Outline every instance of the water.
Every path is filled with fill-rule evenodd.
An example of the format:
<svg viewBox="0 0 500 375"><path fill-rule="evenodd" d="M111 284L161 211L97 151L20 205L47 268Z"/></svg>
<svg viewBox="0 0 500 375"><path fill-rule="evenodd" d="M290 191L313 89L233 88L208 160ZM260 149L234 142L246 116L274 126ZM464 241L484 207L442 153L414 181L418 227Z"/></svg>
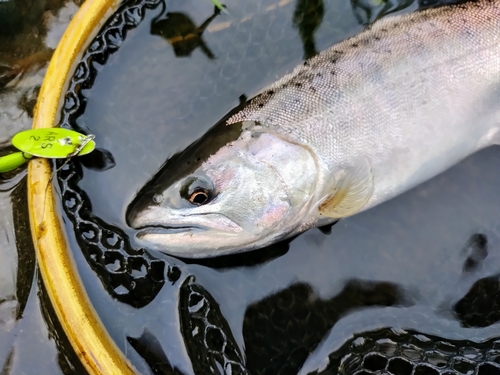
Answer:
<svg viewBox="0 0 500 375"><path fill-rule="evenodd" d="M153 252L181 270L181 278L172 285L167 282L153 301L143 308L137 308L112 300L79 249L71 223L66 227L78 267L93 304L115 341L142 372L149 373L148 366L129 341L151 331L171 365L189 375L193 370L180 326L179 300L190 275L214 297L238 347L245 354L250 374L307 372L323 367L327 356L355 333L382 327L411 328L446 338L482 341L500 334L498 326L463 328L454 307L478 279L497 274L500 267L500 231L498 181L499 149L492 147L471 157L440 176L380 206L336 224L328 236L315 229L305 233L269 257L251 254L247 257L189 263ZM85 111L76 123L92 130L99 146L113 153L117 166L104 172L85 169L80 186L89 196L95 216L130 233L124 221L126 207L138 190L172 154L188 146L238 103L240 95L252 96L308 56L362 30L364 24L385 12L409 6L404 11L415 9L415 4L269 0L225 2L231 15L219 15L208 26L200 39L183 46L167 42L182 30L193 31L214 13L210 2L198 0L172 0L166 9L149 10L138 28L129 32L122 46L99 71L93 87L83 92L88 99ZM48 373L70 372L65 366L73 359L64 344L47 337L48 332L54 332L44 298L38 299L39 278L17 277L29 262L20 262L22 249L14 240L13 215L6 215L0 276L0 344L0 363L12 373L31 372L36 361L44 365ZM44 72L43 66L33 72L33 85L17 83L0 95L10 114L3 140L31 123L26 113L16 120L16 94L33 91ZM5 212L10 212L14 186L22 186L22 171L3 195ZM70 3L59 12L59 30L75 6ZM21 300L18 294L26 296L22 320L11 315ZM488 240L486 246L467 245L479 232ZM307 31L296 26L302 18L307 20ZM47 37L39 50L55 45ZM56 32L44 32L57 39ZM168 10L170 22L163 21ZM32 362L24 361L28 352ZM313 39L309 32L316 27Z"/></svg>

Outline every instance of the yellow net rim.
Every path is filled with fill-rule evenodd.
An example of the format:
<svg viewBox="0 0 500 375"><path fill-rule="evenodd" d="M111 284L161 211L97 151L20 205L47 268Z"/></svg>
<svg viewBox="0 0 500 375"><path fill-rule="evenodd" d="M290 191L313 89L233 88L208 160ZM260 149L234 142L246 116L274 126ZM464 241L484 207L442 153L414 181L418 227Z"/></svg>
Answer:
<svg viewBox="0 0 500 375"><path fill-rule="evenodd" d="M33 159L28 165L28 199L31 230L39 268L46 289L58 319L76 354L89 374L125 374L137 374L136 370L113 341L100 320L89 299L79 276L77 268L62 228L62 223L57 211L50 179L51 171L49 163L43 159ZM86 0L72 20L53 55L40 91L34 115L33 128L48 128L58 124L63 99L71 74L83 53L103 24L114 12L119 4L119 0Z"/></svg>

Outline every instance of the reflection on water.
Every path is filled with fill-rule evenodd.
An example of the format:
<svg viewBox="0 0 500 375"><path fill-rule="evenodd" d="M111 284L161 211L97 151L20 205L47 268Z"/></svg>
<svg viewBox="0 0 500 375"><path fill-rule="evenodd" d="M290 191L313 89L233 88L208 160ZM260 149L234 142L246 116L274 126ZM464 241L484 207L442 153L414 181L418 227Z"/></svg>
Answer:
<svg viewBox="0 0 500 375"><path fill-rule="evenodd" d="M274 374L281 373L296 374L301 368L308 356L317 346L332 327L338 322L341 317L361 308L389 306L403 306L407 304L403 293L396 284L384 282L372 282L360 280L349 280L338 294L331 299L323 300L315 293L309 285L302 283L295 284L283 290L249 306L245 313L243 328L248 368L251 374Z"/></svg>
<svg viewBox="0 0 500 375"><path fill-rule="evenodd" d="M172 46L177 57L188 57L198 46L209 59L214 59L215 57L202 38L202 34L208 26L220 12L219 8L215 7L214 13L199 26L195 25L188 15L180 12L168 12L164 15L163 13L156 17L151 23L151 34L160 36L166 39Z"/></svg>
<svg viewBox="0 0 500 375"><path fill-rule="evenodd" d="M364 25L368 25L380 18L388 14L400 11L406 8L412 4L414 0L381 0L351 0L352 8L355 16L359 23ZM444 4L443 0L434 0L434 5Z"/></svg>
<svg viewBox="0 0 500 375"><path fill-rule="evenodd" d="M493 276L482 278L474 283L468 293L455 304L454 311L462 326L467 327L488 327L500 321L500 274L495 274Z"/></svg>
<svg viewBox="0 0 500 375"><path fill-rule="evenodd" d="M144 359L154 374L163 375L182 375L182 372L176 368L172 368L170 362L165 354L160 342L158 340L154 334L146 329L140 337L128 337L127 339L130 344Z"/></svg>
<svg viewBox="0 0 500 375"><path fill-rule="evenodd" d="M298 30L303 44L304 52L304 60L315 56L318 52L316 49L314 38L314 34L322 22L324 13L324 6L322 0L298 0L294 13L293 21Z"/></svg>
<svg viewBox="0 0 500 375"><path fill-rule="evenodd" d="M468 273L476 271L481 267L482 263L488 255L488 243L487 236L483 234L474 234L469 240L464 250L468 255L464 263L463 268L463 273Z"/></svg>

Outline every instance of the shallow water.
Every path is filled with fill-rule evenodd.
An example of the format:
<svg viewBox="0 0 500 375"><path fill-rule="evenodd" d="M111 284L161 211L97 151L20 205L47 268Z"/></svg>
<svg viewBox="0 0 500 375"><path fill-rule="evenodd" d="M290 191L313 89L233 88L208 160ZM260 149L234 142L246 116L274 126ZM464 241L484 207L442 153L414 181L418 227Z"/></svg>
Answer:
<svg viewBox="0 0 500 375"><path fill-rule="evenodd" d="M25 167L5 175L0 181L0 374L58 374L74 365L68 365L64 354L59 353L56 343L59 339L52 323L50 309L42 290L35 266L35 257L30 235L26 204ZM0 151L1 155L13 151L9 146L9 139L17 132L31 127L33 106L52 52L70 19L78 8L73 2L59 1L32 1L26 2L14 0L12 1L0 1Z"/></svg>
<svg viewBox="0 0 500 375"><path fill-rule="evenodd" d="M183 289L192 274L217 303L237 346L244 355L250 374L306 373L324 367L326 358L356 333L386 327L413 329L450 339L484 340L500 335L500 327L463 328L467 320L456 311L455 304L464 297L478 279L497 274L500 269L500 219L497 213L500 152L495 146L470 157L442 175L382 205L336 224L328 236L315 229L303 234L268 257L226 258L221 261L187 263L158 253L151 254L179 268L182 276L172 284L167 282L152 301L140 309L112 299L81 252L71 222L67 221L68 237L91 301L118 345L142 372L151 373L148 365L129 342L151 331L172 367L186 373L201 373L192 366L184 332L180 331ZM174 50L164 36L183 27L197 29L214 11L209 1L193 0L168 2L168 9L149 10L138 28L130 31L119 50L99 69L94 85L83 93L88 99L84 113L77 119L77 124L94 132L98 145L112 153L117 166L102 172L85 169L79 186L89 195L93 214L133 235L123 222L126 208L136 192L169 156L189 145L236 105L241 94L250 97L301 62L304 56L321 50L362 30L365 22L375 19L385 4L338 2L270 0L225 2L231 15L220 14L203 33L203 41ZM0 361L7 373L31 373L36 361L45 366L40 373L51 373L70 372L71 353L60 340L47 339L48 332L56 335L45 300L38 297L39 283L29 261L19 262L25 249L16 245L12 214L4 216L6 248L0 254ZM295 25L301 8L311 28L318 24L312 48L310 36ZM28 115L16 122L12 114L3 139L30 125ZM0 95L12 113L19 83ZM9 314L23 299L27 301L22 320ZM468 245L470 238L480 233L488 240L485 246ZM11 212L12 186L4 193L4 212ZM172 27L161 23L166 11L177 14ZM403 11L415 9L415 4L389 4L385 10L411 5ZM44 69L36 70L35 77L41 77ZM14 187L22 172L11 181ZM29 352L32 363L24 359Z"/></svg>

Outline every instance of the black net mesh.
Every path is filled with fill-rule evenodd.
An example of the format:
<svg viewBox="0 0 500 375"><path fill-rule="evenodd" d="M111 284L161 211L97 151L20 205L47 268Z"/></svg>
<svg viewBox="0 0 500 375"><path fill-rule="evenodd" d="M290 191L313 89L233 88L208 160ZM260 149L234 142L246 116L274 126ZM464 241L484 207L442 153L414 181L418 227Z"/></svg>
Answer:
<svg viewBox="0 0 500 375"><path fill-rule="evenodd" d="M474 374L482 375L491 374L500 374L500 340L494 339L480 344L470 341L453 341L413 331L398 330L398 331L387 328L378 331L361 333L343 345L343 347L329 356L329 363L324 370L314 373L319 375L348 374L358 375L371 374L417 375Z"/></svg>
<svg viewBox="0 0 500 375"><path fill-rule="evenodd" d="M244 365L244 358L237 345L227 322L221 312L218 304L208 292L200 285L195 282L195 278L191 276L183 284L180 291L179 313L181 321L181 329L189 355L193 363L193 367L196 374L233 374L250 375Z"/></svg>

